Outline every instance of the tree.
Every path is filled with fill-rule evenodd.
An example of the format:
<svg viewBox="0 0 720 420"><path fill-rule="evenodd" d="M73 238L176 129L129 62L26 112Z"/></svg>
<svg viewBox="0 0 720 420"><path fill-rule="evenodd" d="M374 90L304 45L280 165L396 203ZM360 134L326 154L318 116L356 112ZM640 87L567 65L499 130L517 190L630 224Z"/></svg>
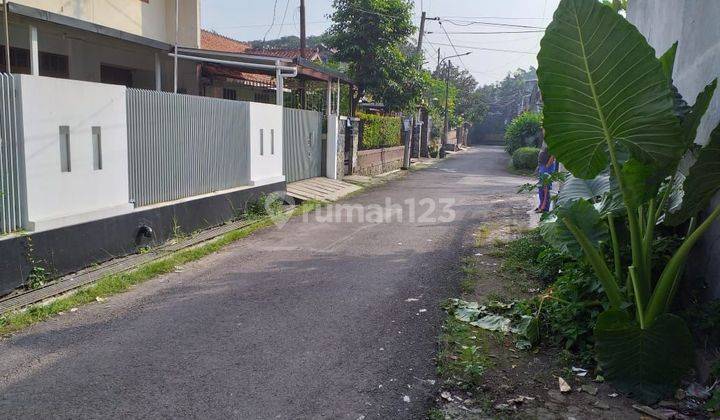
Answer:
<svg viewBox="0 0 720 420"><path fill-rule="evenodd" d="M258 40L251 41L252 48L257 49L300 49L300 38L297 36L291 35L289 36L284 36L278 39L266 40L267 41ZM323 35L311 36L307 36L307 48L312 49L322 45L326 42L326 38L324 34Z"/></svg>
<svg viewBox="0 0 720 420"><path fill-rule="evenodd" d="M367 94L384 103L388 109L396 111L412 109L417 105L426 84L420 69L420 55L403 53L409 38L416 31L412 21L412 4L405 0L333 0L335 11L329 16L333 22L327 33L329 46L337 51L333 58L347 63L349 72L359 86L352 98L354 105Z"/></svg>
<svg viewBox="0 0 720 420"><path fill-rule="evenodd" d="M535 70L532 66L529 70L519 69L512 73L510 73L500 82L482 86L476 91L477 101L483 106L487 108L478 130L488 133L501 133L505 131L505 126L516 116L522 111L523 99L527 93L526 79L527 80L536 78L535 74Z"/></svg>
<svg viewBox="0 0 720 420"><path fill-rule="evenodd" d="M444 81L448 72L450 85L456 89L455 99L456 105L451 115L455 118L450 118L453 126L462 121L466 121L476 123L482 121L488 108L483 94L477 91L477 82L471 74L466 70L448 63L442 68L437 68L433 74L434 78Z"/></svg>

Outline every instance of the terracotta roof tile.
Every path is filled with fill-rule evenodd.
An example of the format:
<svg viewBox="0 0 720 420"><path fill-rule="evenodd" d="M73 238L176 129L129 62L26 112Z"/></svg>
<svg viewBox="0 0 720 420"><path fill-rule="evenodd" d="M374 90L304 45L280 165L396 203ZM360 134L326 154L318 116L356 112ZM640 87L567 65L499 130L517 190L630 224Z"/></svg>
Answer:
<svg viewBox="0 0 720 420"><path fill-rule="evenodd" d="M232 52L239 53L244 53L252 47L250 43L237 40L221 35L211 31L203 30L201 32L201 48L214 51Z"/></svg>

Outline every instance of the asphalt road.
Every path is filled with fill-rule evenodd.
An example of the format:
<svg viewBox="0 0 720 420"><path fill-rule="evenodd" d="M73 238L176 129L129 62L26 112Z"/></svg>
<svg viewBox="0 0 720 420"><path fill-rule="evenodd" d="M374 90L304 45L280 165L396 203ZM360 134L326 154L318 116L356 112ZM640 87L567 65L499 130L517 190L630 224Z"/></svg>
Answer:
<svg viewBox="0 0 720 420"><path fill-rule="evenodd" d="M356 205L353 222L345 221L348 210L337 207L291 221L281 229L266 229L194 264L136 287L130 291L56 317L0 342L0 418L42 418L173 417L287 419L310 418L424 418L436 394L434 352L443 315L438 303L458 293L459 259L472 241L472 229L505 206L527 204L511 198L524 179L506 173L507 156L500 147L484 147L457 154L436 167L412 173L339 203ZM396 216L385 223L359 222L359 207L371 222L378 218L376 205L385 205L387 199L404 206L402 222ZM437 210L426 219L418 219L433 202L440 209L446 203L439 199L454 199L455 220L447 222L432 219L451 215ZM411 215L407 199L416 200L415 216Z"/></svg>

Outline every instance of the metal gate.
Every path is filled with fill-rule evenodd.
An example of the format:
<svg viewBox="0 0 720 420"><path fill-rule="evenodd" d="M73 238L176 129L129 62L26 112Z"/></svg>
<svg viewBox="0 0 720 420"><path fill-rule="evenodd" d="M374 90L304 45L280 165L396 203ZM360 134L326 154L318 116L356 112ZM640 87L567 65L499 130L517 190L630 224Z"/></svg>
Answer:
<svg viewBox="0 0 720 420"><path fill-rule="evenodd" d="M322 128L322 113L311 111L285 108L283 115L283 144L284 172L287 182L322 176L322 144L321 140Z"/></svg>
<svg viewBox="0 0 720 420"><path fill-rule="evenodd" d="M14 76L6 74L0 74L0 235L12 232L22 228L26 217L26 202L24 185L24 172L23 139L21 129L19 96L16 92L16 85Z"/></svg>

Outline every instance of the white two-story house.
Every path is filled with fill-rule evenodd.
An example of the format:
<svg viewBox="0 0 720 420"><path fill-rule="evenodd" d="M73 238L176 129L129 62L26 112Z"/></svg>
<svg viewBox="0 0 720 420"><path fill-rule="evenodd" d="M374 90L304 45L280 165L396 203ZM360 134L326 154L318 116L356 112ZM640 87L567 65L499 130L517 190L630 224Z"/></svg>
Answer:
<svg viewBox="0 0 720 420"><path fill-rule="evenodd" d="M0 33L0 71L124 85L130 87L171 91L174 87L174 66L171 54L177 39L178 45L193 48L200 47L200 0L177 0L179 7L176 15L176 0L13 0L6 2L0 24L7 18L9 30ZM180 62L178 73L178 91L198 94L197 67L194 63ZM5 47L10 42L10 68L7 67Z"/></svg>

